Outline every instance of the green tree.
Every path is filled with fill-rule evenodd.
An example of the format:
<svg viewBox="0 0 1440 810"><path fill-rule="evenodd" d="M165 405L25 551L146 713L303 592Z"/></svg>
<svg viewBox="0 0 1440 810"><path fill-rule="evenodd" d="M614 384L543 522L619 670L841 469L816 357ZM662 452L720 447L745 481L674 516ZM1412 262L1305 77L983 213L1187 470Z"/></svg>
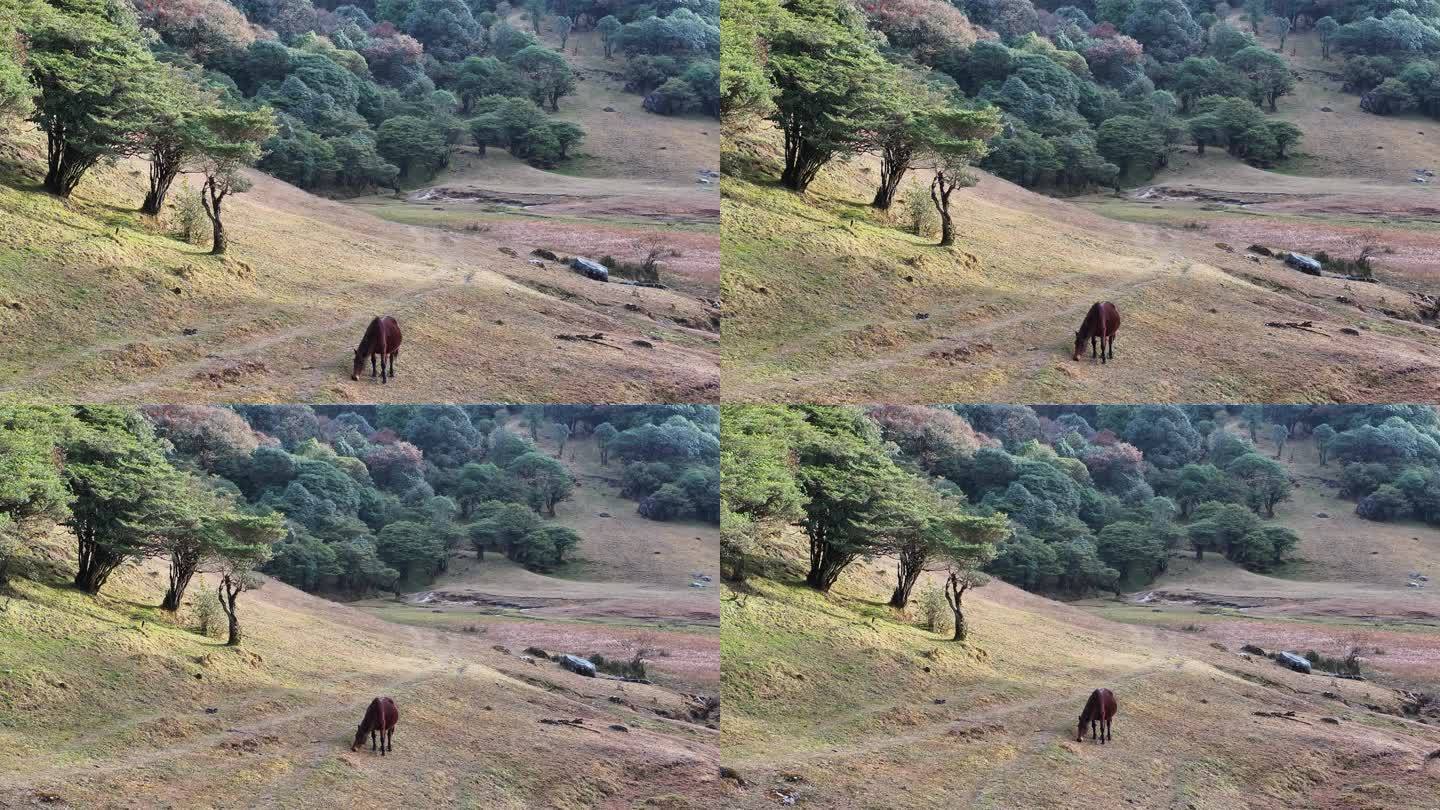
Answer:
<svg viewBox="0 0 1440 810"><path fill-rule="evenodd" d="M201 191L204 207L212 225L212 255L222 255L229 246L222 217L222 205L229 195L246 191L252 184L242 173L243 169L253 164L261 155L261 145L275 133L275 124L272 112L268 107L253 111L219 108L206 111L201 117L202 134L199 146L199 169L205 178Z"/></svg>
<svg viewBox="0 0 1440 810"><path fill-rule="evenodd" d="M548 9L546 0L527 0L525 7L526 16L531 22L534 32L538 35L541 31L541 26Z"/></svg>
<svg viewBox="0 0 1440 810"><path fill-rule="evenodd" d="M1260 46L1256 45L1242 49L1228 59L1229 64L1246 74L1254 85L1257 105L1262 100L1267 103L1272 113L1276 111L1278 98L1291 92L1295 83L1294 77L1283 57Z"/></svg>
<svg viewBox="0 0 1440 810"><path fill-rule="evenodd" d="M619 432L610 422L604 422L594 428L593 432L600 454L600 461L602 466L608 466L610 449Z"/></svg>
<svg viewBox="0 0 1440 810"><path fill-rule="evenodd" d="M614 47L618 40L618 36L624 25L613 15L605 15L596 24L596 29L601 37L606 60L612 58Z"/></svg>
<svg viewBox="0 0 1440 810"><path fill-rule="evenodd" d="M563 459L565 447L571 435L571 429L567 424L561 423L555 423L551 428L551 434L557 444L556 459Z"/></svg>
<svg viewBox="0 0 1440 810"><path fill-rule="evenodd" d="M409 115L403 115L385 120L377 130L377 151L386 159L399 167L401 177L415 177L417 168L427 176L444 163L450 150L443 135L426 119Z"/></svg>
<svg viewBox="0 0 1440 810"><path fill-rule="evenodd" d="M1164 162L1166 149L1164 141L1154 130L1147 120L1129 115L1121 115L1104 120L1097 132L1097 147L1100 153L1119 167L1122 176L1128 176L1137 169L1147 176Z"/></svg>
<svg viewBox="0 0 1440 810"><path fill-rule="evenodd" d="M951 108L939 110L928 116L925 150L930 159L934 175L931 185L931 197L939 215L941 227L940 247L954 244L955 232L950 206L952 194L958 189L974 186L978 179L968 170L973 163L985 155L987 140L999 132L1001 123L998 111L992 108L968 109Z"/></svg>
<svg viewBox="0 0 1440 810"><path fill-rule="evenodd" d="M1328 423L1322 423L1314 429L1312 433L1319 458L1320 466L1327 466L1328 458L1329 443L1337 433Z"/></svg>
<svg viewBox="0 0 1440 810"><path fill-rule="evenodd" d="M1260 521L1253 511L1239 504L1208 502L1195 509L1195 518L1187 528L1188 537L1194 549L1197 560L1202 560L1205 550L1220 552L1229 557L1234 546L1249 533L1260 528Z"/></svg>
<svg viewBox="0 0 1440 810"><path fill-rule="evenodd" d="M140 32L130 5L112 0L72 0L57 14L43 14L24 30L30 78L37 90L31 118L47 136L47 169L43 188L59 197L69 197L86 173L97 164L133 154L139 146L139 137L154 120L161 73Z"/></svg>
<svg viewBox="0 0 1440 810"><path fill-rule="evenodd" d="M567 470L555 459L537 452L530 452L515 459L506 468L511 474L528 485L536 511L542 511L553 517L557 503L569 497L573 491L574 483Z"/></svg>
<svg viewBox="0 0 1440 810"><path fill-rule="evenodd" d="M556 35L560 40L560 50L563 51L567 44L569 35L573 29L574 22L572 18L568 16L559 15L554 18L552 22L552 27Z"/></svg>
<svg viewBox="0 0 1440 810"><path fill-rule="evenodd" d="M784 169L780 179L785 188L804 193L820 169L837 155L854 154L867 148L866 133L871 131L889 106L885 91L894 85L888 79L895 70L876 50L858 9L836 0L796 0L787 7L785 22L772 32L768 45L769 75L777 90L770 115L784 135Z"/></svg>
<svg viewBox="0 0 1440 810"><path fill-rule="evenodd" d="M562 55L541 45L532 45L516 53L510 63L527 78L532 89L532 95L537 104L548 103L553 111L558 111L558 99L574 92L576 85L574 73Z"/></svg>
<svg viewBox="0 0 1440 810"><path fill-rule="evenodd" d="M1247 491L1247 502L1258 512L1263 509L1267 517L1273 517L1276 504L1290 497L1292 487L1289 477L1280 464L1257 453L1252 453L1240 457L1226 467L1227 472L1243 483Z"/></svg>
<svg viewBox="0 0 1440 810"><path fill-rule="evenodd" d="M272 545L285 535L283 520L277 515L260 516L234 515L223 525L223 536L215 551L220 579L217 591L222 608L228 620L227 646L240 646L243 636L238 611L238 598L243 592L260 587L262 581L254 570L269 558Z"/></svg>
<svg viewBox="0 0 1440 810"><path fill-rule="evenodd" d="M1327 15L1316 21L1314 26L1319 36L1322 47L1322 58L1326 60L1330 59L1330 50L1336 35L1340 28L1340 24L1332 17Z"/></svg>

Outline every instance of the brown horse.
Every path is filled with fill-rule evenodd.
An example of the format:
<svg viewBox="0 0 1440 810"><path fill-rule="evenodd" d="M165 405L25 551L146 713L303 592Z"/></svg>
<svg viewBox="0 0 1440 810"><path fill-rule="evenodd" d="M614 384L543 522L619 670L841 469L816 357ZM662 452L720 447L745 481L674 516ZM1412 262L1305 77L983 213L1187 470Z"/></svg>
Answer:
<svg viewBox="0 0 1440 810"><path fill-rule="evenodd" d="M1089 310L1079 331L1075 332L1075 339L1072 360L1078 360L1086 340L1090 341L1093 360L1096 356L1096 338L1099 342L1098 356L1103 365L1107 358L1107 338L1108 340L1108 359L1114 359L1113 346L1115 335L1120 326L1120 317L1115 306L1109 302L1096 302Z"/></svg>
<svg viewBox="0 0 1440 810"><path fill-rule="evenodd" d="M393 752L393 733L398 720L398 710L393 700L388 697L377 697L372 700L356 733L350 751L355 752L363 743L366 734L371 735L372 751L376 750L377 731L379 742L379 752L383 757L387 747Z"/></svg>
<svg viewBox="0 0 1440 810"><path fill-rule="evenodd" d="M1090 724L1092 741L1096 740L1097 724L1099 729L1099 741L1102 745L1109 739L1113 739L1110 733L1113 718L1119 709L1112 691L1106 688L1099 688L1092 692L1079 718L1077 726L1077 742L1082 741L1086 723Z"/></svg>
<svg viewBox="0 0 1440 810"><path fill-rule="evenodd" d="M382 384L387 383L386 361L388 357L389 365L388 377L395 376L394 362L400 348L402 335L398 322L394 317L386 315L372 320L355 352L352 373L352 380L358 380L366 358L370 359L373 379L376 375L376 356L379 357L379 374Z"/></svg>

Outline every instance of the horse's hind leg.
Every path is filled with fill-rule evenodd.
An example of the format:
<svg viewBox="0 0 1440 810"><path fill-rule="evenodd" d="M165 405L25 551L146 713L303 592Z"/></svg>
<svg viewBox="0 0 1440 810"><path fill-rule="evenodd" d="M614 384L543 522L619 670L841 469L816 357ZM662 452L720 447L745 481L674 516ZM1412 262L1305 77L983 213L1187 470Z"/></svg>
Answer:
<svg viewBox="0 0 1440 810"><path fill-rule="evenodd" d="M1114 359L1114 352L1113 348L1115 337L1114 333L1112 333L1109 338L1109 355L1110 359Z"/></svg>
<svg viewBox="0 0 1440 810"><path fill-rule="evenodd" d="M398 354L398 350L390 353L390 375L392 378L396 376L395 365L395 361Z"/></svg>

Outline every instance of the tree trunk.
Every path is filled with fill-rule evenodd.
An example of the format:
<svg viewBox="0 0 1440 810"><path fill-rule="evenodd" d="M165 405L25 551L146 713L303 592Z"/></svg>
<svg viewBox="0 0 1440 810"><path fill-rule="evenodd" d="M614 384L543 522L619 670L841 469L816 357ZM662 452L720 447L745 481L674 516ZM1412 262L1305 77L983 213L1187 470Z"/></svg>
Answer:
<svg viewBox="0 0 1440 810"><path fill-rule="evenodd" d="M149 188L141 208L142 213L153 216L160 214L169 190L181 167L178 154L163 154L158 152L151 155L149 177Z"/></svg>
<svg viewBox="0 0 1440 810"><path fill-rule="evenodd" d="M93 595L98 593L114 570L125 561L125 557L111 551L98 543L94 529L80 528L76 532L79 539L77 571L73 581L75 586L84 593Z"/></svg>
<svg viewBox="0 0 1440 810"><path fill-rule="evenodd" d="M806 137L801 126L797 124L791 124L785 128L785 167L780 179L783 186L799 193L804 193L820 169L831 158L829 153L814 146Z"/></svg>
<svg viewBox="0 0 1440 810"><path fill-rule="evenodd" d="M1202 156L1205 154L1205 145L1204 141L1197 141L1196 144L1197 151L1197 155Z"/></svg>
<svg viewBox="0 0 1440 810"><path fill-rule="evenodd" d="M808 586L827 594L842 571L855 559L853 555L841 553L825 540L823 530L816 529L810 538L810 555L811 565L806 580Z"/></svg>
<svg viewBox="0 0 1440 810"><path fill-rule="evenodd" d="M921 548L907 548L901 548L899 555L899 564L897 568L897 583L889 603L892 607L903 609L907 606L913 588L923 570L929 555Z"/></svg>
<svg viewBox="0 0 1440 810"><path fill-rule="evenodd" d="M82 156L68 144L63 134L48 137L48 150L47 172L44 182L44 188L50 193L62 198L69 198L86 172L94 164L95 159Z"/></svg>
<svg viewBox="0 0 1440 810"><path fill-rule="evenodd" d="M882 154L882 162L879 186L871 205L878 209L888 211L893 203L895 194L909 166L911 155L909 150L887 149Z"/></svg>
<svg viewBox="0 0 1440 810"><path fill-rule="evenodd" d="M236 602L240 589L237 584L232 583L231 578L227 575L222 578L222 582L218 589L222 609L227 616L228 626L227 646L239 646L243 638L242 632L238 617Z"/></svg>
<svg viewBox="0 0 1440 810"><path fill-rule="evenodd" d="M178 551L172 554L169 576L169 586L161 606L163 610L173 612L178 611L185 592L199 563L199 559L196 555L183 551Z"/></svg>
<svg viewBox="0 0 1440 810"><path fill-rule="evenodd" d="M931 191L931 199L940 215L941 223L941 239L938 246L947 247L954 244L954 231L953 222L948 207L949 198L954 187L948 188L942 172L937 174L932 184Z"/></svg>
<svg viewBox="0 0 1440 810"><path fill-rule="evenodd" d="M952 641L966 641L968 630L963 611L963 595L969 586L960 582L956 572L952 569L948 576L945 587L945 597L953 613L954 633Z"/></svg>

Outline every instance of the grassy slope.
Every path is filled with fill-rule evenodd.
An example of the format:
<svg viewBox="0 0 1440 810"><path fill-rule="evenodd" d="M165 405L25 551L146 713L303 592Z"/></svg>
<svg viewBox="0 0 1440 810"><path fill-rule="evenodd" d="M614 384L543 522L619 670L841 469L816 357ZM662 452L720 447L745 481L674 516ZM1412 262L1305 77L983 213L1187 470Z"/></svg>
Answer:
<svg viewBox="0 0 1440 810"><path fill-rule="evenodd" d="M902 401L1397 401L1434 399L1440 363L1440 331L1417 322L1421 304L1410 293L1429 292L1440 245L1433 223L1435 190L1352 168L1348 177L1302 178L1251 169L1223 155L1179 154L1157 184L1206 189L1226 195L1280 193L1266 205L1222 206L1204 201L1142 201L1105 195L1065 202L1034 195L988 175L958 198L956 248L944 251L889 224L866 205L873 193L876 163L868 158L829 165L803 199L778 187L777 139L762 130L733 128L722 143L725 336L721 359L726 390L745 400ZM1402 122L1342 110L1344 138L1305 118L1322 99L1340 105L1342 95L1309 79L1295 98L1283 99L1280 114L1324 133L1302 145L1315 172L1346 165L1356 139L1394 145L1395 161L1418 160ZM1248 261L1242 251L1252 241L1284 248L1327 249L1343 256L1376 227L1391 250L1379 262L1382 286L1303 276L1272 260ZM1113 299L1123 312L1116 366L1103 369L1068 362L1069 339L1091 301ZM1268 321L1312 320L1323 334L1265 327Z"/></svg>
<svg viewBox="0 0 1440 810"><path fill-rule="evenodd" d="M1440 741L1440 730L1364 708L1365 703L1393 711L1396 695L1379 685L1306 677L1208 645L1198 637L1140 623L1121 624L995 583L971 597L972 642L959 646L909 624L883 606L893 568L886 560L855 564L828 599L796 584L799 543L783 546L789 562L768 562L770 576L724 595L722 641L726 675L725 761L749 786L727 783L736 806L766 807L785 794L796 796L799 805L832 807L1068 807L1123 798L1133 806L1196 808L1265 807L1369 808L1432 807L1440 769L1424 758ZM1074 720L1090 689L1104 685L1115 689L1121 707L1111 747L1074 743ZM1296 711L1295 721L1254 716L1254 711Z"/></svg>
<svg viewBox="0 0 1440 810"><path fill-rule="evenodd" d="M667 257L675 289L661 290L594 284L553 263L539 268L526 262L532 247L635 259L637 238L655 229L606 221L546 220L506 211L458 210L441 222L397 215L391 223L373 215L396 207L428 211L430 206L398 203L357 206L326 201L256 173L254 189L226 204L232 256L222 262L165 235L133 211L143 194L143 162L95 171L68 202L38 192L38 172L44 161L33 133L12 134L0 148L0 320L11 348L0 362L0 391L57 400L156 401L712 401L719 397L716 311L718 252L712 226L664 227L676 256ZM348 380L349 356L371 316L396 314L407 334L398 384L382 387ZM609 346L556 340L556 334L604 332ZM565 176L538 173L527 181L539 190ZM601 220L624 218L613 212L601 212Z"/></svg>
<svg viewBox="0 0 1440 810"><path fill-rule="evenodd" d="M166 623L157 609L164 576L156 566L123 568L101 597L92 600L64 586L65 537L41 546L42 558L0 601L0 806L25 805L52 794L71 806L91 806L143 796L148 804L174 803L185 806L340 806L384 794L406 806L507 807L710 807L718 748L716 731L665 716L683 717L690 701L672 688L579 678L546 662L531 663L492 648L496 638L387 623L360 610L312 597L274 581L241 599L248 639L238 651ZM346 747L366 703L375 694L394 695L401 711L395 754L382 760ZM543 718L583 719L586 729L543 724Z"/></svg>

